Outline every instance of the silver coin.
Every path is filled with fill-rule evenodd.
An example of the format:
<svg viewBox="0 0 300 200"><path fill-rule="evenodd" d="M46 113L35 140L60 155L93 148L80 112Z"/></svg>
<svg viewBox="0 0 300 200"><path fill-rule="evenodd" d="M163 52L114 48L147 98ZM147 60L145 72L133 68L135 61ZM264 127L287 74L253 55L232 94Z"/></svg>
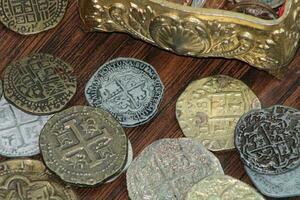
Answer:
<svg viewBox="0 0 300 200"><path fill-rule="evenodd" d="M300 196L300 166L295 169L285 173L277 175L267 175L258 173L245 166L245 169L247 173L258 190L263 194L270 197L279 198L284 198L291 197Z"/></svg>
<svg viewBox="0 0 300 200"><path fill-rule="evenodd" d="M12 105L8 103L3 96L0 101L0 155L7 157L18 157L31 156L39 154L39 137L41 130L50 117L51 116L36 116L28 114L20 110Z"/></svg>
<svg viewBox="0 0 300 200"><path fill-rule="evenodd" d="M134 159L127 171L127 188L129 193L129 197L133 200L180 200L185 198L186 194L191 187L202 179L210 175L217 174L225 174L218 159L202 145L196 141L186 138L181 138L179 139L165 139L159 140L146 147L138 157Z"/></svg>
<svg viewBox="0 0 300 200"><path fill-rule="evenodd" d="M88 102L91 106L101 107L109 112L125 127L133 127L148 122L156 113L163 96L164 88L163 83L162 83L158 74L153 67L149 64L139 60L130 58L117 58L101 66L88 82L85 89L85 95Z"/></svg>
<svg viewBox="0 0 300 200"><path fill-rule="evenodd" d="M242 161L250 168L258 173L273 174L273 175L283 173L293 169L300 165L300 115L298 110L289 107L278 105L269 108L258 110L254 110L242 116L238 123L235 130L235 145L240 154Z"/></svg>

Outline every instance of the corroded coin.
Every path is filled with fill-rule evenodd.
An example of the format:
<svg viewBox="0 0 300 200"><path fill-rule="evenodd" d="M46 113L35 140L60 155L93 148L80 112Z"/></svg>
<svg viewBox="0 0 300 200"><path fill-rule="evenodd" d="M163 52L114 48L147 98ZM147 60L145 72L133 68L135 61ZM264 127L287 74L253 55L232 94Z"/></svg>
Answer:
<svg viewBox="0 0 300 200"><path fill-rule="evenodd" d="M268 174L278 174L286 172L295 168L300 165L300 116L298 110L289 107L278 105L264 109L251 111L247 114L243 115L237 124L235 132L235 145L240 154L241 159L248 167L257 172Z"/></svg>
<svg viewBox="0 0 300 200"><path fill-rule="evenodd" d="M130 58L118 58L106 63L102 66L99 69L88 82L85 89L85 95L87 100L91 106L100 107L110 112L123 126L130 127L139 125L147 122L154 116L157 111L163 95L164 87L160 79L158 74L153 67L149 64L139 60Z"/></svg>
<svg viewBox="0 0 300 200"><path fill-rule="evenodd" d="M61 60L48 54L35 54L33 55L22 59L11 64L6 68L4 78L4 94L7 100L23 111L39 115L55 113L63 109L74 95L76 91L77 83L75 77L72 75L73 69Z"/></svg>
<svg viewBox="0 0 300 200"><path fill-rule="evenodd" d="M128 140L120 124L108 113L102 109L83 106L75 106L56 114L47 122L42 131L40 137L40 148L44 161L48 168L59 176L64 181L81 186L94 186L103 182L122 171L127 159L127 144Z"/></svg>
<svg viewBox="0 0 300 200"><path fill-rule="evenodd" d="M194 185L188 193L185 200L231 200L235 199L246 200L264 200L264 198L251 187L249 185L229 176L212 175L202 180L198 183Z"/></svg>
<svg viewBox="0 0 300 200"><path fill-rule="evenodd" d="M3 24L8 28L20 34L26 35L38 33L52 28L56 26L62 19L64 15L67 5L68 0L0 0L0 19Z"/></svg>
<svg viewBox="0 0 300 200"><path fill-rule="evenodd" d="M156 141L144 149L140 155L136 158L134 160L127 171L127 188L129 193L129 197L133 200L146 200L175 199L179 200L184 199L188 190L196 183L207 176L215 174L223 174L223 170L219 161L212 153L207 150L199 143L191 139L185 138L178 139L164 139Z"/></svg>
<svg viewBox="0 0 300 200"><path fill-rule="evenodd" d="M47 172L45 167L42 162L35 160L11 160L0 163L0 200L47 200L76 200L78 199L76 195L71 188L52 178Z"/></svg>
<svg viewBox="0 0 300 200"><path fill-rule="evenodd" d="M180 126L184 134L199 141L207 148L214 151L233 149L234 147L234 129L237 122L242 115L252 109L259 108L261 107L259 100L247 85L236 79L222 75L218 75L205 78L195 81L189 85L179 98L176 104L176 116Z"/></svg>
<svg viewBox="0 0 300 200"><path fill-rule="evenodd" d="M25 113L10 104L2 97L0 104L0 155L8 157L18 157L31 156L35 155L39 153L39 137L41 130L46 122L51 116L36 116Z"/></svg>

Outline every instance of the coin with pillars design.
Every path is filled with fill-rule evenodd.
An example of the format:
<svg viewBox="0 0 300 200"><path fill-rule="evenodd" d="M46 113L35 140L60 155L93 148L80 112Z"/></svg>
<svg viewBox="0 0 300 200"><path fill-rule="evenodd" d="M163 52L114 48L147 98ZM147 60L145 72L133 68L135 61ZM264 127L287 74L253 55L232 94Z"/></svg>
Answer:
<svg viewBox="0 0 300 200"><path fill-rule="evenodd" d="M48 168L59 176L64 181L81 186L94 186L103 183L123 170L127 159L127 146L128 140L121 125L108 113L102 109L84 106L75 106L54 115L46 124L42 130L40 137L40 147L43 159Z"/></svg>
<svg viewBox="0 0 300 200"><path fill-rule="evenodd" d="M180 96L176 104L176 116L180 126L185 136L193 138L203 144L207 149L214 151L234 149L234 129L237 122L242 115L252 109L259 108L261 107L259 100L249 87L239 80L223 75L218 75L205 78L192 82Z"/></svg>
<svg viewBox="0 0 300 200"><path fill-rule="evenodd" d="M42 115L54 113L62 110L74 95L76 91L77 85L76 79L72 74L74 69L61 60L49 54L35 54L33 55L22 59L11 64L5 69L4 76L4 94L7 100L23 111L38 115Z"/></svg>

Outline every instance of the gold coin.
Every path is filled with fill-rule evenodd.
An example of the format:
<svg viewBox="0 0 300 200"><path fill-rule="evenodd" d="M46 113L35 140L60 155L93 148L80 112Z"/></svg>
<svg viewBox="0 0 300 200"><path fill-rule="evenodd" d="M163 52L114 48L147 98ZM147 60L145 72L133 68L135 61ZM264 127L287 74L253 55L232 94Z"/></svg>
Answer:
<svg viewBox="0 0 300 200"><path fill-rule="evenodd" d="M94 186L102 183L122 171L127 161L127 156L128 140L121 125L107 112L98 108L83 106L75 106L56 114L47 122L42 131L40 137L40 148L45 163L48 168L59 176L64 181L81 186Z"/></svg>
<svg viewBox="0 0 300 200"><path fill-rule="evenodd" d="M256 190L249 186L249 185L229 176L217 175L212 175L202 180L191 188L186 197L185 200L231 200L235 199L246 200L264 200L263 196L256 192Z"/></svg>
<svg viewBox="0 0 300 200"><path fill-rule="evenodd" d="M61 60L48 54L35 54L33 55L22 59L11 64L5 69L4 80L4 94L6 99L11 103L20 109L26 112L38 115L42 115L54 113L62 110L74 95L76 92L77 84L76 79L72 74L74 69Z"/></svg>
<svg viewBox="0 0 300 200"><path fill-rule="evenodd" d="M20 34L26 35L38 33L52 28L56 26L62 19L64 15L67 5L68 0L0 0L0 20L7 28Z"/></svg>
<svg viewBox="0 0 300 200"><path fill-rule="evenodd" d="M53 179L46 170L46 169L42 162L35 160L29 160L22 159L18 160L11 160L0 163L0 200L32 200L37 199L66 200L76 200L78 199L76 195L70 187L63 184L57 180Z"/></svg>
<svg viewBox="0 0 300 200"><path fill-rule="evenodd" d="M218 75L205 78L195 81L189 85L179 98L176 104L176 116L180 126L185 136L197 139L199 141L208 149L214 151L227 150L234 149L234 129L240 117L245 113L253 109L257 109L261 107L260 101L247 85L236 79L222 75Z"/></svg>

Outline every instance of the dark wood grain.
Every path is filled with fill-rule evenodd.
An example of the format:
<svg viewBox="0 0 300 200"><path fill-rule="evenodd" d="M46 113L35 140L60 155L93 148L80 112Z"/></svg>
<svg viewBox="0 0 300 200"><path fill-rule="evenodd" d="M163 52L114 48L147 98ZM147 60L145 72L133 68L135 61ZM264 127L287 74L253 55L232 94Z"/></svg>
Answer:
<svg viewBox="0 0 300 200"><path fill-rule="evenodd" d="M28 55L38 52L49 53L61 58L73 66L79 82L79 87L75 98L70 102L69 106L76 105L86 105L87 103L84 97L84 88L87 81L92 75L104 62L117 57L132 57L146 61L155 67L161 77L166 89L164 98L157 115L152 121L142 126L134 128L127 128L126 133L132 142L135 156L140 152L148 145L157 139L171 137L169 138L184 137L175 118L175 104L178 97L191 81L214 74L225 74L240 79L250 86L258 96L265 107L275 104L282 104L300 109L300 53L298 52L294 60L290 65L290 69L284 79L278 80L265 72L257 70L244 63L235 60L217 59L199 59L175 55L143 42L132 38L128 35L117 33L84 33L78 13L76 1L70 1L64 20L54 29L46 32L31 36L21 36L7 29L1 25L0 30L0 73L2 73L6 66L11 62ZM88 189L75 188L79 196L84 200L107 200L128 199L125 175L123 175L113 182L96 188ZM247 183L251 184L250 180L246 174L237 153L235 151L216 153L221 162L226 174L242 180Z"/></svg>

